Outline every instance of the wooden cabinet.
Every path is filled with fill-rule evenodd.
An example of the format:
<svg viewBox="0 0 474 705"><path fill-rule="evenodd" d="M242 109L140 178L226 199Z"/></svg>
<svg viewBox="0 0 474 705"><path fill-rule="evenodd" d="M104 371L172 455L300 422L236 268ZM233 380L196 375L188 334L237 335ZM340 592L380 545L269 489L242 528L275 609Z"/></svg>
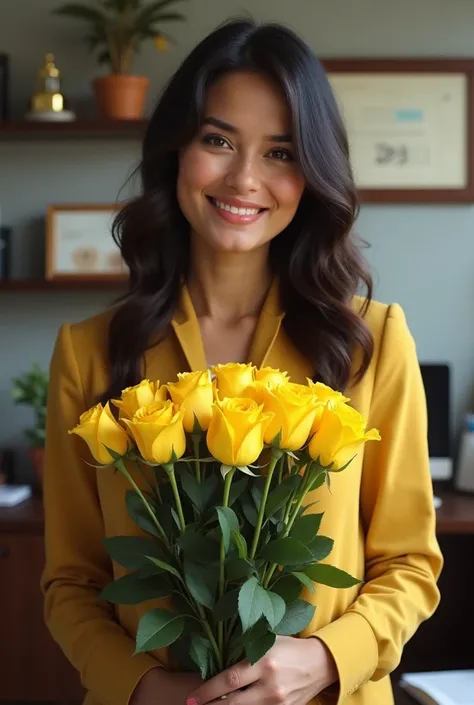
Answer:
<svg viewBox="0 0 474 705"><path fill-rule="evenodd" d="M43 615L43 601L39 585L40 578L44 563L44 553L41 510L39 502L33 501L12 509L0 509L0 701L12 703L41 701L63 703L83 700L83 693L77 672L71 667L59 648L54 642L44 624Z"/></svg>

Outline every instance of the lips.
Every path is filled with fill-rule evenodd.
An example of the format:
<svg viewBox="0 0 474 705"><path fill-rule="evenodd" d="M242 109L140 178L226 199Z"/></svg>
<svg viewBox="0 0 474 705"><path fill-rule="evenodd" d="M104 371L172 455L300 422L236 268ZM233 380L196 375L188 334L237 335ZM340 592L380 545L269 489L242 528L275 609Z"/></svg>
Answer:
<svg viewBox="0 0 474 705"><path fill-rule="evenodd" d="M207 197L210 204L214 211L221 217L228 222L235 224L250 224L256 222L268 209L260 207L259 205L244 201L240 201L236 199L227 198L224 200L212 197Z"/></svg>

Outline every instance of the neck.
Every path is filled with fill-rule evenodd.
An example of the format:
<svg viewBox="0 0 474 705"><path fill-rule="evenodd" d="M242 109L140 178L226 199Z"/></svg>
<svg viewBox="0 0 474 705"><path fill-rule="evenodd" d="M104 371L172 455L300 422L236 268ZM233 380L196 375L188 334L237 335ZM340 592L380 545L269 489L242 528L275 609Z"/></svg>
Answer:
<svg viewBox="0 0 474 705"><path fill-rule="evenodd" d="M268 258L268 247L246 253L217 253L201 243L193 243L191 262L191 271L188 283L189 292L198 318L208 317L227 322L235 322L247 317L257 316L260 312L272 279Z"/></svg>

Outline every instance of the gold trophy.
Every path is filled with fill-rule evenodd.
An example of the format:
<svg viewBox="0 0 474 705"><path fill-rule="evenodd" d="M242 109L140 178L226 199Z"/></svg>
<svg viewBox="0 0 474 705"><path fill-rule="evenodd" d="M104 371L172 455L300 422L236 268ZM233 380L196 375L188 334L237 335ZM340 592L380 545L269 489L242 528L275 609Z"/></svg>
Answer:
<svg viewBox="0 0 474 705"><path fill-rule="evenodd" d="M35 93L33 95L30 102L30 112L26 115L26 119L46 121L71 121L76 119L75 113L67 108L65 98L61 90L60 72L56 65L53 53L47 53L44 58L44 63L38 74Z"/></svg>

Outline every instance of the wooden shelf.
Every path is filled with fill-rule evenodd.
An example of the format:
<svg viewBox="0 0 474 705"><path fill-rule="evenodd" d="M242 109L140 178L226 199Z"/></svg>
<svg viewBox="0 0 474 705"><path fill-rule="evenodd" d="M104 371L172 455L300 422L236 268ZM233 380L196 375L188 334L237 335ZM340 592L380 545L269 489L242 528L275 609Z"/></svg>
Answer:
<svg viewBox="0 0 474 705"><path fill-rule="evenodd" d="M139 139L143 134L148 121L143 119L126 121L118 120L76 120L72 122L40 122L23 120L0 122L0 141L53 140L113 139Z"/></svg>
<svg viewBox="0 0 474 705"><path fill-rule="evenodd" d="M51 281L39 279L24 280L6 279L4 280L0 279L0 292L15 292L70 291L93 291L104 290L119 291L126 287L126 280L105 279L101 280L72 280L55 280Z"/></svg>

